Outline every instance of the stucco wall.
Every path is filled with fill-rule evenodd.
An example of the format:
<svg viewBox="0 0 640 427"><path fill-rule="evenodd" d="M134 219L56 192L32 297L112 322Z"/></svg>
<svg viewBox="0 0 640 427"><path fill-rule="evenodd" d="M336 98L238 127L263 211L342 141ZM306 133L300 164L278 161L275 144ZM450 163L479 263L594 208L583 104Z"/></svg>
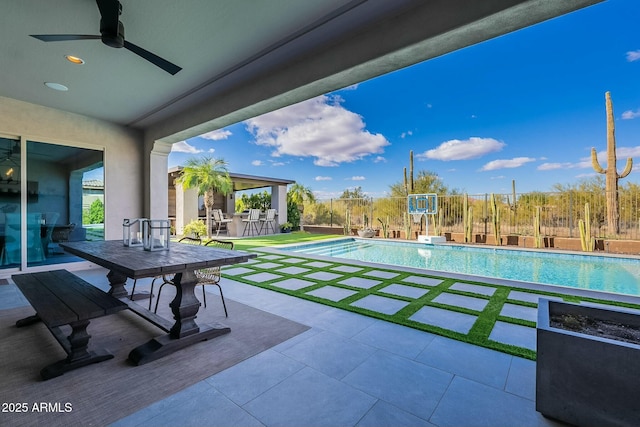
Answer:
<svg viewBox="0 0 640 427"><path fill-rule="evenodd" d="M30 140L78 146L96 149L104 149L105 187L105 239L117 239L122 237L122 218L142 217L144 196L143 187L143 137L141 132L125 127L83 116L20 101L0 96L0 134L11 136L23 136Z"/></svg>

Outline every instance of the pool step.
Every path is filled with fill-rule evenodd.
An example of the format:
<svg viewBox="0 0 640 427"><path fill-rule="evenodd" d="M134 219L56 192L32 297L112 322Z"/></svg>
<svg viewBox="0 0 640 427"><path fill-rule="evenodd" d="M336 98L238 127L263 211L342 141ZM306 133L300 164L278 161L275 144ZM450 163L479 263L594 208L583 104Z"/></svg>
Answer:
<svg viewBox="0 0 640 427"><path fill-rule="evenodd" d="M316 248L305 250L304 253L314 255L338 256L342 254L354 252L373 246L369 243L349 242L349 243L333 246L323 246Z"/></svg>

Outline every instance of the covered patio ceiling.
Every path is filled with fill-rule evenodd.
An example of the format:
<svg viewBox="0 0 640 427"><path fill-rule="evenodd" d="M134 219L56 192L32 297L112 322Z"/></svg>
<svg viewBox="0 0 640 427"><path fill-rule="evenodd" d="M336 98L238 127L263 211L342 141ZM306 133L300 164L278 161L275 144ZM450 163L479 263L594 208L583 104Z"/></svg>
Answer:
<svg viewBox="0 0 640 427"><path fill-rule="evenodd" d="M192 0L180 2L165 0L122 0L121 21L126 29L125 39L181 67L177 74L171 75L130 51L111 48L96 40L45 42L29 36L43 34L99 34L100 14L95 0L30 0L5 2L0 20L0 96L80 114L144 131L147 141L177 142L294 103L356 83L600 2L593 0L326 0L319 1L279 0L242 0L230 1ZM59 92L44 86L45 81L67 86L69 91ZM67 54L82 57L84 65L75 65L65 60Z"/></svg>

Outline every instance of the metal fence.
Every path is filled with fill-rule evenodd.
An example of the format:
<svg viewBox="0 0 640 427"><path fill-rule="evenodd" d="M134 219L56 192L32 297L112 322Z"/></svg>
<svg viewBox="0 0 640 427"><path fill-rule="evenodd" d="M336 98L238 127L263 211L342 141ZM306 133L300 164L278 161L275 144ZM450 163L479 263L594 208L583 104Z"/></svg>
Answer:
<svg viewBox="0 0 640 427"><path fill-rule="evenodd" d="M492 208L490 194L448 195L438 197L438 214L428 217L428 224L407 214L407 198L328 199L305 205L303 220L305 225L341 227L346 235L352 230L368 226L375 229L385 230L390 234L395 231L412 234L421 230L425 234L440 235L447 232L464 232L465 208L474 234L492 234L495 215ZM607 198L604 192L593 193L581 192L544 193L500 194L494 195L502 235L533 235L535 219L539 214L541 236L579 237L578 221L586 219L585 204L588 204L592 237L598 238L636 240L640 238L640 192L619 190L619 230L609 230L607 218Z"/></svg>

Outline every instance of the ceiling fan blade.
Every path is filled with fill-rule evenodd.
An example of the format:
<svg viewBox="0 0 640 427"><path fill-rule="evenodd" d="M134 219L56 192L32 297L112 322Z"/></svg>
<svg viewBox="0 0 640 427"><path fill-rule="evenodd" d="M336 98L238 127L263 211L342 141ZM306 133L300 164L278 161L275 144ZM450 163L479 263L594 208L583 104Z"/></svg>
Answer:
<svg viewBox="0 0 640 427"><path fill-rule="evenodd" d="M101 39L101 35L79 35L61 34L59 35L30 35L30 36L42 41L47 42L65 41L82 40L97 39Z"/></svg>
<svg viewBox="0 0 640 427"><path fill-rule="evenodd" d="M124 47L129 50L157 66L161 68L165 71L172 75L174 75L179 72L182 68L152 53L136 45L125 40L124 43Z"/></svg>

